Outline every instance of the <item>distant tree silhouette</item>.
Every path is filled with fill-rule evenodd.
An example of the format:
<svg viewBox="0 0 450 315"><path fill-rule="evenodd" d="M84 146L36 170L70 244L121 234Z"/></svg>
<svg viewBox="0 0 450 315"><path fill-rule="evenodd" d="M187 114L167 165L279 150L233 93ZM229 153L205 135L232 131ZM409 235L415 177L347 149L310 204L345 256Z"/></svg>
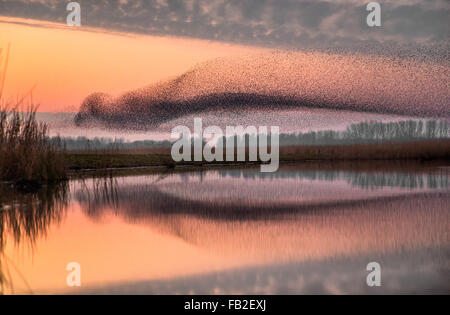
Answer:
<svg viewBox="0 0 450 315"><path fill-rule="evenodd" d="M280 145L328 145L349 144L368 143L391 142L403 142L421 140L427 140L449 138L450 134L449 123L443 120L439 121L433 120L429 120L424 123L422 120L410 120L406 121L390 122L367 121L349 125L344 131L340 131L326 130L317 132L313 131L305 133L285 134L280 134Z"/></svg>
<svg viewBox="0 0 450 315"><path fill-rule="evenodd" d="M422 140L428 140L450 138L450 133L449 122L444 120L437 121L435 120L408 120L406 121L388 122L368 121L352 124L342 131L334 130L329 130L313 131L304 133L280 134L280 145L284 146L295 145L332 145L355 144L390 142L404 142ZM58 140L65 146L67 150L98 150L121 149L154 148L170 148L173 142L167 140L163 141L148 140L127 142L122 139L100 138L89 139L85 137L69 138L55 138L51 138L56 144ZM224 147L230 141L234 141L234 146L248 146L251 139L256 140L257 134L245 134L243 135L237 135L231 138L223 137L222 139ZM267 142L270 144L270 134ZM204 146L206 141L202 141Z"/></svg>

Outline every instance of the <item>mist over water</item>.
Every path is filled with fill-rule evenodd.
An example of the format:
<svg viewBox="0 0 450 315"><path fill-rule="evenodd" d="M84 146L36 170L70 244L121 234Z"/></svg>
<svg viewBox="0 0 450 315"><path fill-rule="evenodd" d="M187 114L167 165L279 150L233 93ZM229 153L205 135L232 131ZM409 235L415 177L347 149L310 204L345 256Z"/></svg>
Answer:
<svg viewBox="0 0 450 315"><path fill-rule="evenodd" d="M191 70L174 79L125 93L117 98L101 93L95 93L87 97L82 104L74 120L79 126L97 121L112 127L138 129L154 126L179 117L212 111L227 113L236 109L250 111L258 109L271 110L309 108L315 110L320 108L351 111L424 117L450 118L450 96L448 84L450 78L449 63L445 58L437 59L429 58L399 57L375 55L343 54L316 52L275 52L248 55L240 57L216 59L196 66Z"/></svg>
<svg viewBox="0 0 450 315"><path fill-rule="evenodd" d="M316 109L304 107L296 109L281 109L277 110L257 109L252 110L236 109L227 111L211 110L200 114L204 126L216 125L225 130L226 126L238 125L245 126L251 125L256 126L280 126L280 133L293 133L323 130L344 130L351 124L366 121L396 122L415 118L406 116L356 112L330 109ZM164 122L157 126L145 125L145 129L131 129L115 127L111 128L104 124L84 124L78 127L74 122L75 113L37 113L37 119L49 125L49 133L51 137L57 136L73 138L82 137L91 138L122 139L126 141L153 140L170 140L172 128L181 125L187 126L192 129L194 120L199 114L191 114Z"/></svg>

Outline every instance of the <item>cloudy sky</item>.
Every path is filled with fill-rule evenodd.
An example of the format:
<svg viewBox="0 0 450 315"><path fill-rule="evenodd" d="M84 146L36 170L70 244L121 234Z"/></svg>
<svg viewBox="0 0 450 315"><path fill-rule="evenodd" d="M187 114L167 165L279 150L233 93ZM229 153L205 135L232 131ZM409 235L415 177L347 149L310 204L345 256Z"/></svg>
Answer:
<svg viewBox="0 0 450 315"><path fill-rule="evenodd" d="M200 63L222 57L239 56L287 48L321 50L368 54L393 55L415 59L426 59L435 62L449 63L450 0L397 0L381 1L381 26L370 28L366 23L368 0L204 0L79 0L81 7L81 27L69 27L65 24L68 13L66 7L68 0L0 0L0 49L11 43L11 52L4 94L13 100L35 86L33 97L40 105L41 111L76 111L85 97L91 93L100 91L113 95L118 95L129 90L177 77Z"/></svg>
<svg viewBox="0 0 450 315"><path fill-rule="evenodd" d="M149 34L178 36L272 47L304 48L309 47L344 47L379 43L417 45L441 44L448 41L450 29L450 0L386 0L380 1L382 13L382 27L369 28L366 23L368 0L227 0L80 0L82 24L86 26L101 27L109 30ZM65 23L67 14L65 6L70 1L58 0L0 0L0 15L5 16L26 18Z"/></svg>

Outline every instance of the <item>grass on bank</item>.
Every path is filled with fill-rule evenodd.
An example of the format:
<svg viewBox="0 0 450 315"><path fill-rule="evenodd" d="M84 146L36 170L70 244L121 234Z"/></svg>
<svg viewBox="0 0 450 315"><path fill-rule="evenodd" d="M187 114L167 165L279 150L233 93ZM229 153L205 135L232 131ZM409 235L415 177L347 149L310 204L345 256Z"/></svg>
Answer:
<svg viewBox="0 0 450 315"><path fill-rule="evenodd" d="M289 160L293 161L310 160L450 160L450 139L440 139L438 140L429 140L406 142L396 142L363 144L339 145L317 146L290 146L280 148L280 160Z"/></svg>
<svg viewBox="0 0 450 315"><path fill-rule="evenodd" d="M67 178L64 155L65 152L49 141L47 126L36 121L36 112L35 108L31 108L27 113L22 113L15 110L8 110L4 108L0 110L0 180L13 182L17 184L42 184L59 181Z"/></svg>
<svg viewBox="0 0 450 315"><path fill-rule="evenodd" d="M51 143L48 134L48 129L45 124L37 122L36 117L36 107L32 105L31 99L29 109L26 113L19 112L18 109L27 97L31 95L32 90L14 105L10 106L6 105L3 98L3 93L9 57L10 45L5 51L0 48L0 181L7 181L19 185L40 185L46 183L59 181L67 178L66 173L64 157L64 150L60 150L55 144Z"/></svg>
<svg viewBox="0 0 450 315"><path fill-rule="evenodd" d="M441 140L423 141L403 143L364 144L346 145L318 146L296 146L280 147L280 162L323 161L388 160L450 160L450 139ZM245 164L249 162L222 162L218 161L212 162L192 162L186 161L178 162L174 162L170 155L170 149L156 151L152 149L138 151L120 150L107 153L98 151L72 152L67 152L67 169L74 171L89 169L96 170L108 168L152 167L163 166L169 167L182 166L193 166L227 164Z"/></svg>

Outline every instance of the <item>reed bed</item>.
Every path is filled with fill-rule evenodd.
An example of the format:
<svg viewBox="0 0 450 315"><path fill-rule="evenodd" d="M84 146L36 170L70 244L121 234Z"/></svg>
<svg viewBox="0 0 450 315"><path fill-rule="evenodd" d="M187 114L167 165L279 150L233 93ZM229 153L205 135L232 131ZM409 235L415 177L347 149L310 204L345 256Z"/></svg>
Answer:
<svg viewBox="0 0 450 315"><path fill-rule="evenodd" d="M32 89L20 100L13 104L5 104L3 97L3 92L9 55L9 46L5 55L0 48L0 181L5 181L12 182L16 184L37 184L39 185L62 180L66 178L66 172L64 162L64 150L56 143L51 143L48 134L48 128L46 124L40 123L36 120L36 106L33 105L31 94ZM25 99L30 95L30 104L25 112L19 110Z"/></svg>
<svg viewBox="0 0 450 315"><path fill-rule="evenodd" d="M10 181L16 183L31 183L42 184L59 181L66 178L66 173L64 159L64 151L55 144L49 143L48 130L46 125L36 121L36 108L32 108L25 113L22 113L15 110L0 109L0 179L3 181Z"/></svg>

